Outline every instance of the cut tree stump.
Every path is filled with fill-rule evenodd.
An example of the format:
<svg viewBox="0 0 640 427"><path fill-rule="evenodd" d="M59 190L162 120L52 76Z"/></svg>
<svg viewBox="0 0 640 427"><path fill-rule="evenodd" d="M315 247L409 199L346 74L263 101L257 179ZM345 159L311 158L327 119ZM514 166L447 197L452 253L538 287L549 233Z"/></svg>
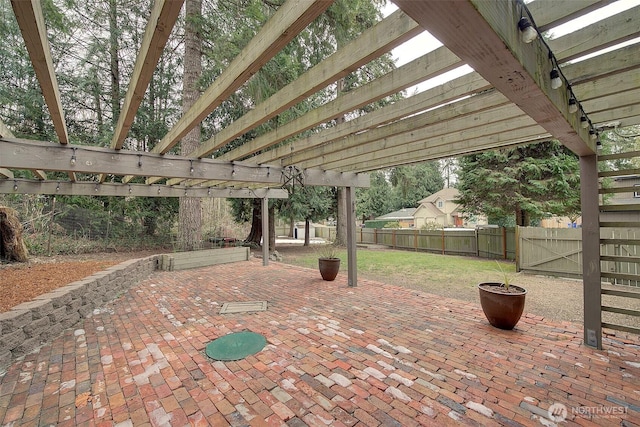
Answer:
<svg viewBox="0 0 640 427"><path fill-rule="evenodd" d="M22 238L22 225L19 220L17 211L8 207L0 206L0 258L6 259L10 261L27 262L28 258L27 248Z"/></svg>

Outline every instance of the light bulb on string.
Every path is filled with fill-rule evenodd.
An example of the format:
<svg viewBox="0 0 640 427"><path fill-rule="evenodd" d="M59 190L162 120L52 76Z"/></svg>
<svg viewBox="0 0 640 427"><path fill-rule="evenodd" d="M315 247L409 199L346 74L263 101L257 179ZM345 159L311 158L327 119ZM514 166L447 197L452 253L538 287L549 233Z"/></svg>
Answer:
<svg viewBox="0 0 640 427"><path fill-rule="evenodd" d="M590 125L588 120L586 116L582 115L580 119L581 125L582 128L585 129L589 127Z"/></svg>
<svg viewBox="0 0 640 427"><path fill-rule="evenodd" d="M522 16L518 23L518 27L521 33L521 38L523 42L528 44L534 41L538 36L536 29L532 25L528 18Z"/></svg>
<svg viewBox="0 0 640 427"><path fill-rule="evenodd" d="M550 74L551 84L551 88L555 90L560 88L561 86L562 88L563 83L558 70L555 68L551 70Z"/></svg>
<svg viewBox="0 0 640 427"><path fill-rule="evenodd" d="M578 105L576 99L572 96L571 96L568 102L568 109L569 113L573 114L577 112L578 110Z"/></svg>

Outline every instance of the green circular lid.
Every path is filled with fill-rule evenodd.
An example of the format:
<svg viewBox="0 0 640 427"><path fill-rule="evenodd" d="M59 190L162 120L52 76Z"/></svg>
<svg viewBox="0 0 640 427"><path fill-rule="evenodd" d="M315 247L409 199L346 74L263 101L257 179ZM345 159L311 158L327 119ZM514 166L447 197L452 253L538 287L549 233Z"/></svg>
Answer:
<svg viewBox="0 0 640 427"><path fill-rule="evenodd" d="M250 331L244 331L226 335L216 339L207 345L205 351L208 356L215 360L230 361L239 360L256 353L263 349L266 344L266 340L264 336Z"/></svg>

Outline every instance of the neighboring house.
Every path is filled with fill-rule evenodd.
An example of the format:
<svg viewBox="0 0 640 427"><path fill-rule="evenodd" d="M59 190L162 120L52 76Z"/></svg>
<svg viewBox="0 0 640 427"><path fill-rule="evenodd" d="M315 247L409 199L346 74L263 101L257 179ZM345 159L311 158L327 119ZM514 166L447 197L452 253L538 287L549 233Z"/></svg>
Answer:
<svg viewBox="0 0 640 427"><path fill-rule="evenodd" d="M380 216L374 219L375 221L398 222L401 228L410 228L415 226L414 215L416 208L403 208L403 209Z"/></svg>
<svg viewBox="0 0 640 427"><path fill-rule="evenodd" d="M420 228L427 224L437 224L443 227L474 227L477 225L487 225L486 219L482 217L475 217L471 218L459 211L459 205L453 201L458 197L459 191L454 188L445 188L419 201L419 205L414 214L416 228Z"/></svg>

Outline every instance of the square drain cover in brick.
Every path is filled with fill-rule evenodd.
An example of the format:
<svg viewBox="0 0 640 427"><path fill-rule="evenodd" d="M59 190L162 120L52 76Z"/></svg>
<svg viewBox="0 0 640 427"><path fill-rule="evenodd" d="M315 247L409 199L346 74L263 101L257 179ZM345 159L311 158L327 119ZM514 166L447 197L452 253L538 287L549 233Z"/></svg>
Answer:
<svg viewBox="0 0 640 427"><path fill-rule="evenodd" d="M250 302L232 302L224 303L220 312L220 314L224 314L239 313L247 312L264 311L267 309L267 301L252 301Z"/></svg>

